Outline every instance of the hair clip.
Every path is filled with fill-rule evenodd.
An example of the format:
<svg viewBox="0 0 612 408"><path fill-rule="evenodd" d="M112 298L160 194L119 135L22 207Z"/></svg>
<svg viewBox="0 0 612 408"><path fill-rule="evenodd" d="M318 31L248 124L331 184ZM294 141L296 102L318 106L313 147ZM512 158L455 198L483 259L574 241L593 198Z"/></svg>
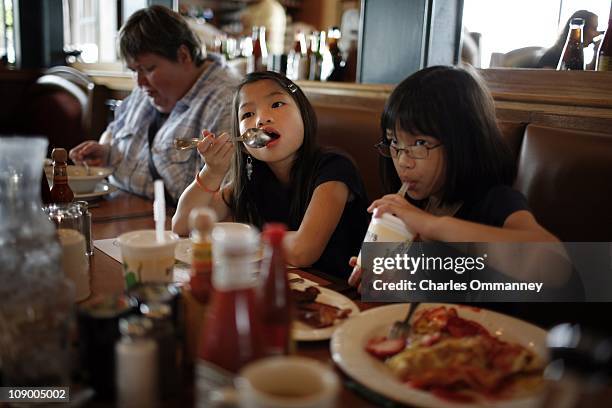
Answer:
<svg viewBox="0 0 612 408"><path fill-rule="evenodd" d="M293 83L289 83L287 87L288 89L291 93L295 93L296 92L298 88L296 87L298 86Z"/></svg>

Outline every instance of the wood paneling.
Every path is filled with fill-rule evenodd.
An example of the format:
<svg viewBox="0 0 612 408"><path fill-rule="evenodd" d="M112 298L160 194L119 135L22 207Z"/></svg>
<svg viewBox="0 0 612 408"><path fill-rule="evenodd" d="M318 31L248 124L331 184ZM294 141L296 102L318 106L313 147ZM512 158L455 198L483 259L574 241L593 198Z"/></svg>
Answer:
<svg viewBox="0 0 612 408"><path fill-rule="evenodd" d="M560 72L548 70L494 69L477 70L491 91L496 103L498 119L583 130L612 133L612 73L590 72ZM299 85L315 105L339 105L352 106L358 109L382 112L386 100L393 89L395 85L381 84L357 84L298 81ZM121 99L132 89L134 82L129 74L113 74L90 71L97 83L109 86L111 97Z"/></svg>

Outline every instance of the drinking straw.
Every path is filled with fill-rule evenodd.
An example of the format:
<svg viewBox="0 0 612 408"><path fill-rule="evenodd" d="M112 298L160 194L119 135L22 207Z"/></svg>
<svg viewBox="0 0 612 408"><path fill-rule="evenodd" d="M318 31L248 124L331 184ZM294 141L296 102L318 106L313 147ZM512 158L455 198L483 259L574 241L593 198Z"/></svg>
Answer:
<svg viewBox="0 0 612 408"><path fill-rule="evenodd" d="M156 234L156 238L157 242L164 242L165 218L166 213L165 206L164 189L164 185L162 180L156 180L154 183L154 205L153 205L155 225Z"/></svg>
<svg viewBox="0 0 612 408"><path fill-rule="evenodd" d="M404 182L401 187L397 193L399 195L403 197L404 197L408 189L410 183Z"/></svg>

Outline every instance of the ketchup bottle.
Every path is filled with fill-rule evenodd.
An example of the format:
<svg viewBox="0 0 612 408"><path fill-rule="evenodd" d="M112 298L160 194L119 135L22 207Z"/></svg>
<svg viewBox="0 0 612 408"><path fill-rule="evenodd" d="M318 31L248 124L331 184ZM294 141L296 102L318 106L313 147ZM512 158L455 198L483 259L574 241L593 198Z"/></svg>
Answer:
<svg viewBox="0 0 612 408"><path fill-rule="evenodd" d="M265 248L261 271L262 275L262 284L260 294L260 307L264 329L266 334L265 351L267 355L288 355L291 349L291 331L292 313L285 255L283 247L283 241L286 231L286 225L278 223L269 223L264 226L263 237Z"/></svg>
<svg viewBox="0 0 612 408"><path fill-rule="evenodd" d="M203 323L197 355L195 378L198 406L212 406L211 397L218 388L233 385L233 375L248 363L263 356L262 341L262 329L257 310L256 286L258 282L254 279L255 265L252 261L258 251L259 243L258 234L253 230L236 229L226 225L214 227L212 235L213 245L213 272L212 283L213 287L208 312Z"/></svg>

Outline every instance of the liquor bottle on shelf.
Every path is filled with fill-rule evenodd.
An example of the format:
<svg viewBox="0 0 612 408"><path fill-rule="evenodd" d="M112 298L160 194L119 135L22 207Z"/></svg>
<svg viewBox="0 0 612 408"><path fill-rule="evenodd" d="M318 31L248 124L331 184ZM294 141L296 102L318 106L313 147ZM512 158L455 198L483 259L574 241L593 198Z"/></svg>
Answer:
<svg viewBox="0 0 612 408"><path fill-rule="evenodd" d="M580 18L573 18L570 22L569 32L556 70L585 70L583 34L584 19Z"/></svg>
<svg viewBox="0 0 612 408"><path fill-rule="evenodd" d="M213 228L213 290L209 306L203 323L198 350L195 373L195 381L197 406L211 406L216 392L220 388L232 385L234 375L246 364L263 356L261 317L258 313L257 294L257 282L254 278L256 264L253 260L259 249L259 241L258 234L252 230L244 230L220 225Z"/></svg>
<svg viewBox="0 0 612 408"><path fill-rule="evenodd" d="M341 30L337 27L331 27L328 32L328 51L331 58L331 71L327 78L328 81L344 81L346 62L342 52L339 47L339 42L341 38ZM324 63L326 62L324 57Z"/></svg>
<svg viewBox="0 0 612 408"><path fill-rule="evenodd" d="M253 52L247 59L247 73L258 71L267 71L268 55L266 41L266 36L265 34L266 30L265 26L258 27L254 26L252 29L252 34Z"/></svg>
<svg viewBox="0 0 612 408"><path fill-rule="evenodd" d="M310 67L309 80L316 81L321 81L321 68L323 60L323 49L325 46L325 39L326 35L324 31L319 32L311 37L311 46Z"/></svg>
<svg viewBox="0 0 612 408"><path fill-rule="evenodd" d="M287 64L287 77L292 80L299 80L306 79L308 75L306 71L308 66L307 62L306 39L304 34L302 31L298 31L295 36L294 46L288 55Z"/></svg>
<svg viewBox="0 0 612 408"><path fill-rule="evenodd" d="M69 185L68 186L67 164L66 162L68 157L66 149L61 148L56 148L52 150L53 168L53 185L50 190L52 202L57 204L70 203L74 200L74 194Z"/></svg>
<svg viewBox="0 0 612 408"><path fill-rule="evenodd" d="M284 224L274 223L264 225L263 236L265 247L261 270L260 310L262 319L263 329L266 333L265 350L266 355L288 355L291 349L291 331L292 313L290 291L287 274L286 260L283 245L283 240L287 229Z"/></svg>
<svg viewBox="0 0 612 408"><path fill-rule="evenodd" d="M597 57L596 70L601 71L612 71L612 3L611 5L610 14L607 28L603 39L599 49Z"/></svg>

